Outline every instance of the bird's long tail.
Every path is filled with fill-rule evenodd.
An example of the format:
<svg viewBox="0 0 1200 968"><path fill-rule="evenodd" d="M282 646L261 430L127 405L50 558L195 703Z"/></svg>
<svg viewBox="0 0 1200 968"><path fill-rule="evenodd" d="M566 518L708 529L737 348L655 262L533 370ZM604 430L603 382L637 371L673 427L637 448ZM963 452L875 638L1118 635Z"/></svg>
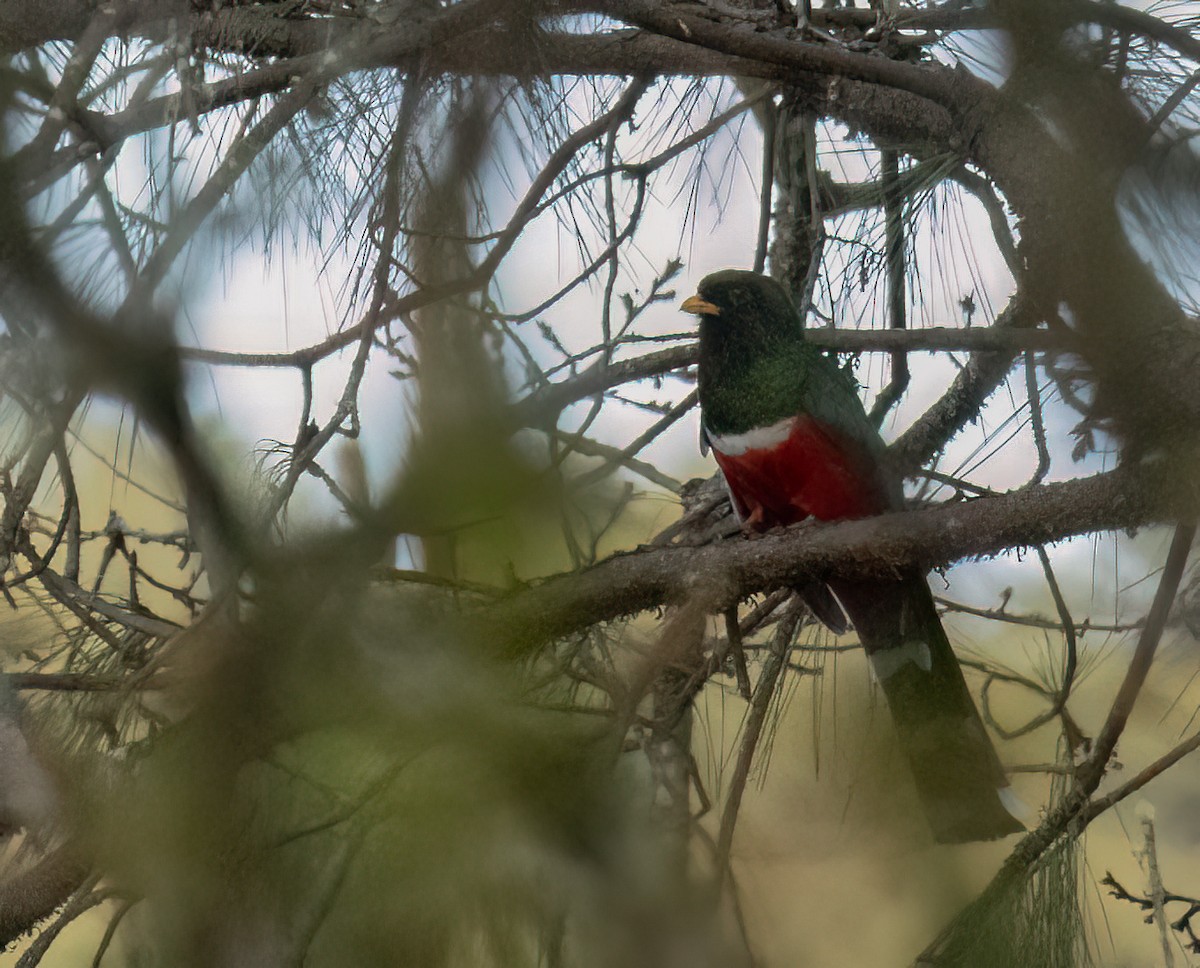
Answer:
<svg viewBox="0 0 1200 968"><path fill-rule="evenodd" d="M1017 803L964 680L962 671L949 643L924 575L914 574L896 581L867 583L836 581L830 583L855 627L885 695L935 838L943 843L993 839L1024 829L1009 808Z"/></svg>

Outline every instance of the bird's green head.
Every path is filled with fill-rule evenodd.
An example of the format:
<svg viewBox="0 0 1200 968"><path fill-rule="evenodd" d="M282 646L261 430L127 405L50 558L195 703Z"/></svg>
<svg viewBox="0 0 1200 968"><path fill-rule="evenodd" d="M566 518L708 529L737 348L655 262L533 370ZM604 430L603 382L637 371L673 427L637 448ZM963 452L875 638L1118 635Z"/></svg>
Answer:
<svg viewBox="0 0 1200 968"><path fill-rule="evenodd" d="M701 344L712 350L756 354L781 344L792 344L803 338L803 324L785 290L773 278L746 270L727 269L709 275L700 282L696 295L684 301L680 309L699 315Z"/></svg>
<svg viewBox="0 0 1200 968"><path fill-rule="evenodd" d="M820 366L818 350L805 341L802 321L782 286L769 277L749 271L729 269L708 275L700 282L697 294L684 301L680 309L700 316L700 333L698 387L706 426L715 433L739 433L748 428L769 424L803 410L807 375L815 365Z"/></svg>

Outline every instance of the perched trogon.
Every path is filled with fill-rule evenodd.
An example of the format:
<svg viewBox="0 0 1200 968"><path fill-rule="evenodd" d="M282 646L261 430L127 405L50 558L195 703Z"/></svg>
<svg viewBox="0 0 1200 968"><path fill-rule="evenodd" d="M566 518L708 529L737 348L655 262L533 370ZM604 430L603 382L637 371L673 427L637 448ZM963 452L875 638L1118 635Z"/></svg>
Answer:
<svg viewBox="0 0 1200 968"><path fill-rule="evenodd" d="M728 270L709 275L681 308L700 317L699 393L703 438L711 448L727 483L734 509L746 529L763 530L812 518L828 521L864 517L902 508L901 486L885 470L882 440L866 415L853 377L805 338L803 322L783 288L771 278L750 271ZM860 581L830 577L828 583L853 624L884 693L935 839L946 842L994 839L1023 829L1008 807L1015 804L1003 770L972 699L937 612L925 575L916 569L891 579Z"/></svg>

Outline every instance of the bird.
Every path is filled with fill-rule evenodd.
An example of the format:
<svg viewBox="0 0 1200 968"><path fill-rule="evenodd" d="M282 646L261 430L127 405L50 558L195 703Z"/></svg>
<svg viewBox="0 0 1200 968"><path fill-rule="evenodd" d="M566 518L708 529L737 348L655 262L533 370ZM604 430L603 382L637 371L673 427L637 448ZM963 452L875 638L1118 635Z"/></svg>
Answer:
<svg viewBox="0 0 1200 968"><path fill-rule="evenodd" d="M806 338L803 321L783 287L767 275L729 268L706 276L680 309L699 317L698 387L702 447L710 447L724 478L735 513L746 531L763 531L811 519L827 522L868 517L904 508L901 484L887 471L883 440L865 412L853 375ZM827 576L826 581L852 623L886 700L935 841L950 843L996 839L1025 829L1017 817L1020 807L974 703L935 606L925 573L913 566L885 579L866 580Z"/></svg>

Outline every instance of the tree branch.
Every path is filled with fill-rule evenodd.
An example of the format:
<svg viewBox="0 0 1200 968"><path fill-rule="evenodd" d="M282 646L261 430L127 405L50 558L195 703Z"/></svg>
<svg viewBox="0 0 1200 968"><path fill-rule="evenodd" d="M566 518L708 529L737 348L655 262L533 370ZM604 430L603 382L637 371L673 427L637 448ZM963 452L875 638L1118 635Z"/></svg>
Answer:
<svg viewBox="0 0 1200 968"><path fill-rule="evenodd" d="M925 509L827 525L806 524L793 527L783 534L730 540L698 547L643 547L582 571L552 577L480 612L490 640L506 652L523 652L580 628L701 595L710 611L716 613L750 594L836 575L858 579L886 576L913 565L929 570L969 557L996 554L1010 548L1048 543L1091 531L1122 530L1193 516L1200 505L1200 488L1185 464L1166 460L1142 465L1129 465L1105 474Z"/></svg>
<svg viewBox="0 0 1200 968"><path fill-rule="evenodd" d="M984 354L979 370L990 374L1004 366L1000 378L1008 371L1017 352L1031 350L1049 353L1073 353L1078 345L1071 333L1003 325L1011 318L1005 315L993 328L934 327L912 330L860 330L813 328L806 331L806 339L822 349L848 353L883 352L938 352L971 351ZM514 404L514 421L519 425L540 425L555 418L566 406L614 387L696 364L698 344L688 343L610 364L598 363L571 378L539 388ZM928 450L933 439L966 422L981 404L985 383L982 376L963 378L961 373L946 398L933 408L894 447L900 447L906 464L912 463L907 453Z"/></svg>
<svg viewBox="0 0 1200 968"><path fill-rule="evenodd" d="M17 875L0 886L0 945L6 946L19 938L60 907L83 883L87 877L87 871L67 848L61 848L45 857L29 870Z"/></svg>

